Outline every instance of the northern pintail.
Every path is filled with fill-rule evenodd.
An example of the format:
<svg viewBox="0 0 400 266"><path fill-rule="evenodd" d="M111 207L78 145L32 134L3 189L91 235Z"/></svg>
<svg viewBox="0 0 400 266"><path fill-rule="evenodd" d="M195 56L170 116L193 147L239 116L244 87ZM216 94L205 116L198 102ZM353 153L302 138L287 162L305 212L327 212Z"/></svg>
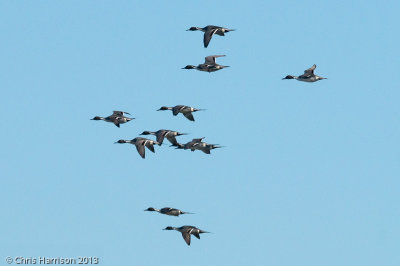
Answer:
<svg viewBox="0 0 400 266"><path fill-rule="evenodd" d="M205 62L202 64L197 65L199 66L189 65L188 65L181 69L195 69L200 71L209 72L214 72L230 66L225 66L217 64L216 63L216 58L226 56L224 55L212 55L205 57Z"/></svg>
<svg viewBox="0 0 400 266"><path fill-rule="evenodd" d="M328 79L314 74L314 70L316 69L316 65L314 64L313 66L306 70L305 70L303 75L298 76L288 75L284 78L282 79L295 79L299 81L310 82L315 82L319 80L326 79Z"/></svg>
<svg viewBox="0 0 400 266"><path fill-rule="evenodd" d="M209 25L203 28L199 27L192 27L187 30L188 31L200 31L204 32L204 37L203 39L204 47L207 48L211 39L214 34L216 34L220 36L225 36L224 32L225 33L232 31L234 31L234 29L230 29L218 26Z"/></svg>
<svg viewBox="0 0 400 266"><path fill-rule="evenodd" d="M156 144L160 144L157 142L149 139L138 137L131 140L119 140L116 142L114 143L121 143L119 144L128 143L135 145L137 149L138 152L143 159L145 158L145 147L146 147L151 151L154 153L155 152L154 145Z"/></svg>
<svg viewBox="0 0 400 266"><path fill-rule="evenodd" d="M200 239L200 234L205 233L211 233L195 227L186 225L187 226L175 227L169 226L162 230L174 230L178 231L182 233L182 236L187 244L188 245L190 245L191 239L191 235L193 235L197 238Z"/></svg>
<svg viewBox="0 0 400 266"><path fill-rule="evenodd" d="M117 127L120 127L120 124L124 124L136 118L130 118L125 116L125 114L131 115L127 112L119 111L113 111L113 114L107 117L102 117L96 116L92 119L90 120L102 120L108 122L114 123Z"/></svg>
<svg viewBox="0 0 400 266"><path fill-rule="evenodd" d="M173 146L178 146L179 143L177 142L176 137L179 136L183 135L187 135L186 133L182 133L175 131L162 129L155 132L149 131L145 131L139 135L155 135L156 137L156 139L160 146L163 142L164 138L167 138L168 140L172 145Z"/></svg>
<svg viewBox="0 0 400 266"><path fill-rule="evenodd" d="M199 150L207 154L210 154L212 149L222 148L224 146L220 146L217 144L209 144L205 142L201 141L205 138L204 137L202 138L197 138L185 144L178 144L176 148L177 149L186 149L184 150L190 149L192 152L196 150Z"/></svg>
<svg viewBox="0 0 400 266"><path fill-rule="evenodd" d="M187 144L180 144L179 142L176 149L190 149L191 151L195 151L196 149L195 147L199 142L200 144L205 137L201 137L203 138L198 138L192 139L192 141L185 143Z"/></svg>
<svg viewBox="0 0 400 266"><path fill-rule="evenodd" d="M157 111L170 110L171 110L174 116L179 115L177 114L182 113L185 117L191 121L195 121L193 116L192 112L202 111L206 109L199 109L183 105L179 105L172 107L168 107L164 106L157 110Z"/></svg>
<svg viewBox="0 0 400 266"><path fill-rule="evenodd" d="M224 146L220 146L217 144L210 144L203 142L197 142L199 143L195 143L193 147L197 150L199 150L207 154L210 154L212 149L222 148Z"/></svg>
<svg viewBox="0 0 400 266"><path fill-rule="evenodd" d="M186 212L182 211L178 209L167 207L161 208L163 209L158 209L151 207L150 207L143 211L152 211L159 212L159 213L171 216L178 216L182 214L192 214L194 213Z"/></svg>

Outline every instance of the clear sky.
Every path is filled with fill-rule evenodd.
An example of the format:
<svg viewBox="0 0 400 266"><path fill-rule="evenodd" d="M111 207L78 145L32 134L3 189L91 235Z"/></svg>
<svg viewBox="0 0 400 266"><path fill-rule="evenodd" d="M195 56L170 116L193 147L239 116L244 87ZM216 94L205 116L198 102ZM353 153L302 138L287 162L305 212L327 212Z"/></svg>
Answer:
<svg viewBox="0 0 400 266"><path fill-rule="evenodd" d="M5 257L61 257L98 256L101 265L272 265L277 266L400 265L400 217L399 68L399 1L288 1L70 1L0 1L0 75L2 126L0 133L1 174L0 265L6 265ZM205 141L226 146L207 155L199 151L193 152L174 149L165 144L142 160L132 145L113 145L117 139L132 139L145 130L155 131L163 128L191 133L178 139L183 142L199 137L206 137ZM214 36L208 48L202 48L202 32L186 32L189 27L211 24L238 29L223 36ZM225 54L218 62L232 67L210 74L193 70L181 70L185 65L202 63L206 55ZM168 226L194 225L209 232L187 246L178 232L160 230ZM94 115L108 116L114 109L129 112L137 119L118 128L108 123L90 120ZM191 122L180 115L175 117L169 112L155 112L162 105L173 106L178 103L208 110L195 113L196 122ZM328 78L314 84L280 79L288 74L298 75L314 64L318 66L315 73ZM158 208L170 206L197 214L174 217L142 211L149 206Z"/></svg>

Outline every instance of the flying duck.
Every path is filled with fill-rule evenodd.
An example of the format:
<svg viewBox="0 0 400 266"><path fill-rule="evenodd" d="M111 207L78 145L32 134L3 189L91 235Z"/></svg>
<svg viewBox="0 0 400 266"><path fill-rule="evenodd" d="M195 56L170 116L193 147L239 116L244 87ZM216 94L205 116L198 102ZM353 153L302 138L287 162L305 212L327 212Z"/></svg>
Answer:
<svg viewBox="0 0 400 266"><path fill-rule="evenodd" d="M315 82L319 80L326 79L328 79L314 74L314 70L316 69L316 65L314 64L313 66L306 70L305 70L303 75L298 76L288 75L284 78L282 79L295 79L299 81L310 82Z"/></svg>
<svg viewBox="0 0 400 266"><path fill-rule="evenodd" d="M230 29L218 26L209 25L203 28L199 27L192 27L187 30L188 31L200 31L204 32L204 37L203 39L204 47L207 48L211 39L214 34L216 34L220 36L225 36L224 32L225 33L232 31L234 31L234 29Z"/></svg>
<svg viewBox="0 0 400 266"><path fill-rule="evenodd" d="M194 149L199 150L207 154L210 154L212 149L221 148L224 146L218 146L218 144L210 144L203 142L198 142L193 145Z"/></svg>
<svg viewBox="0 0 400 266"><path fill-rule="evenodd" d="M124 124L136 118L130 118L125 116L125 114L131 115L127 112L119 111L113 111L113 114L107 117L102 117L96 116L92 119L90 120L102 120L108 122L114 123L117 127L120 127L120 124Z"/></svg>
<svg viewBox="0 0 400 266"><path fill-rule="evenodd" d="M156 144L160 144L157 142L149 139L138 137L131 140L119 140L116 142L114 143L121 143L119 144L128 143L135 145L137 149L138 152L143 159L145 158L145 147L146 147L151 151L154 153L155 152L154 145Z"/></svg>
<svg viewBox="0 0 400 266"><path fill-rule="evenodd" d="M200 71L209 72L214 72L230 66L225 66L217 64L216 62L216 58L220 57L224 57L226 55L211 55L206 57L205 58L205 62L202 64L197 65L199 66L189 65L188 65L181 69L195 69Z"/></svg>
<svg viewBox="0 0 400 266"><path fill-rule="evenodd" d="M155 135L156 137L156 139L160 146L162 145L164 138L167 138L168 140L172 145L173 146L178 146L179 143L177 142L176 137L176 136L187 135L186 133L182 133L175 131L162 129L155 132L149 131L145 131L139 135Z"/></svg>
<svg viewBox="0 0 400 266"><path fill-rule="evenodd" d="M188 245L190 245L191 239L191 235L193 235L197 238L200 239L200 234L205 233L210 233L206 231L204 231L193 226L189 226L185 225L187 226L175 227L169 226L162 230L174 230L178 231L182 233L182 236L187 244Z"/></svg>
<svg viewBox="0 0 400 266"><path fill-rule="evenodd" d="M164 106L157 110L158 111L168 110L172 110L173 115L175 116L181 113L188 119L191 121L195 121L193 116L192 112L202 111L205 109L198 109L191 107L183 105L179 105L172 107L168 107Z"/></svg>
<svg viewBox="0 0 400 266"><path fill-rule="evenodd" d="M201 137L203 138L196 138L191 141L186 143L187 144L180 144L179 142L176 148L177 149L190 149L192 151L196 150L196 146L197 144L202 142L202 140L206 137Z"/></svg>
<svg viewBox="0 0 400 266"><path fill-rule="evenodd" d="M182 214L192 214L194 213L186 212L182 211L178 209L167 207L161 208L163 209L158 209L151 207L150 207L143 211L155 211L160 213L163 214L171 216L178 216Z"/></svg>

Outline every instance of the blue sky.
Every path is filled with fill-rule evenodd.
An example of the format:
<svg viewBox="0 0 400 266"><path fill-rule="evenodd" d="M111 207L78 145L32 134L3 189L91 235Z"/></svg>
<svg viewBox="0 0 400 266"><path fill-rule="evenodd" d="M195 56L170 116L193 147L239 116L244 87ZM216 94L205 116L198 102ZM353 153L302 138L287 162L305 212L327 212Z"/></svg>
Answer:
<svg viewBox="0 0 400 266"><path fill-rule="evenodd" d="M366 265L399 265L400 212L399 179L399 61L399 1L241 1L205 1L197 2L183 1L1 1L0 6L1 57L0 74L2 123L1 138L1 174L0 266L6 257L63 257L98 256L102 265ZM205 141L227 146L207 154L172 149L165 144L142 160L133 146L112 144L119 139L132 139L145 130L157 130L162 128L191 133L178 139L184 142L196 137L206 137ZM192 26L205 26L210 24L238 29L223 36L215 36L206 50L202 45L202 33L184 31ZM232 67L210 74L192 70L181 70L185 65L202 63L206 55L225 54L218 62ZM214 233L202 235L202 240L193 239L189 248L178 232L162 231L166 226L187 225L193 225ZM88 120L96 115L109 115L113 110L128 111L137 119L118 128L111 124ZM195 113L196 123L166 112L155 112L161 106L183 104L208 110ZM316 74L329 78L312 84L280 79L288 74L300 74L313 64L317 64ZM196 213L176 218L142 211L149 206L158 208L168 206Z"/></svg>

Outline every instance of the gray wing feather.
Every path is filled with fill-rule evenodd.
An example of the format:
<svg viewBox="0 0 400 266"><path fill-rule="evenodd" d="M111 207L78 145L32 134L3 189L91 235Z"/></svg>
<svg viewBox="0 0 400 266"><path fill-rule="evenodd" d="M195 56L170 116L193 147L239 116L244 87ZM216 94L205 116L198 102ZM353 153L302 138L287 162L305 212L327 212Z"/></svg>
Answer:
<svg viewBox="0 0 400 266"><path fill-rule="evenodd" d="M304 71L304 75L314 75L314 70L316 69L316 65L314 64L313 66L308 69Z"/></svg>
<svg viewBox="0 0 400 266"><path fill-rule="evenodd" d="M216 64L216 58L220 57L224 57L226 55L212 55L205 57L205 64L209 64L213 65Z"/></svg>
<svg viewBox="0 0 400 266"><path fill-rule="evenodd" d="M183 114L187 119L191 121L195 121L195 120L191 112L187 112L189 113L183 113Z"/></svg>
<svg viewBox="0 0 400 266"><path fill-rule="evenodd" d="M166 137L171 144L175 146L179 145L178 144L177 140L176 140L175 136L166 136ZM158 139L157 141L159 142Z"/></svg>
<svg viewBox="0 0 400 266"><path fill-rule="evenodd" d="M142 142L140 142L136 144L135 145L138 152L142 158L145 158L145 152L144 143Z"/></svg>
<svg viewBox="0 0 400 266"><path fill-rule="evenodd" d="M173 110L173 114L175 117L178 113L179 115L179 112L186 106L180 105L173 107L172 112Z"/></svg>
<svg viewBox="0 0 400 266"><path fill-rule="evenodd" d="M219 29L212 29L207 31L204 33L203 44L204 42L204 47L206 47L207 48L212 37L218 30Z"/></svg>
<svg viewBox="0 0 400 266"><path fill-rule="evenodd" d="M154 153L155 153L155 150L153 144L152 144L149 142L148 142L145 144L148 149Z"/></svg>
<svg viewBox="0 0 400 266"><path fill-rule="evenodd" d="M182 232L182 236L187 244L188 245L190 245L191 239L190 233L187 232L187 231L183 231L185 232Z"/></svg>

